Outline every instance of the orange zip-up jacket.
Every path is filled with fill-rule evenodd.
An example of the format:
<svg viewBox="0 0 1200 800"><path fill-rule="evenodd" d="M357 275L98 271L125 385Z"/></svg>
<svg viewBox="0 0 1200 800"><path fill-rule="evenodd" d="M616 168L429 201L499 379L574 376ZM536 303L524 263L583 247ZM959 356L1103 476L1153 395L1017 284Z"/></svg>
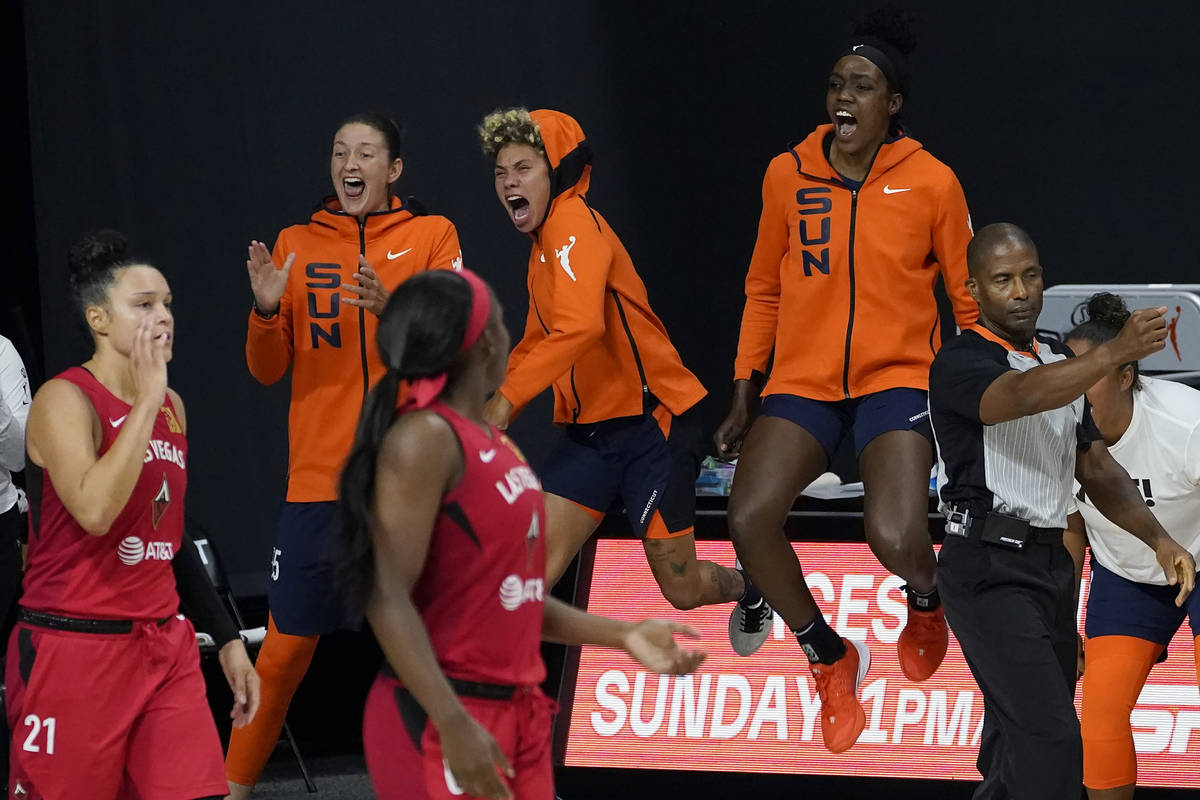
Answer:
<svg viewBox="0 0 1200 800"><path fill-rule="evenodd" d="M527 281L530 303L524 335L510 356L506 379L500 391L518 410L549 386L555 390L555 423L587 423L643 414L646 393L651 393L675 416L692 407L707 393L699 381L683 364L662 323L650 308L646 289L621 241L603 217L588 205L585 197L590 181L590 156L581 127L572 117L558 112L538 109L531 114L539 128L551 166L552 203L543 224L534 232Z"/></svg>
<svg viewBox="0 0 1200 800"><path fill-rule="evenodd" d="M939 321L933 289L940 271L960 329L977 319L978 309L966 289L966 248L973 234L965 198L955 174L913 139L903 135L883 143L860 189L848 189L829 163L825 148L834 126L822 125L795 147L770 161L762 187L763 206L755 248L746 279L746 300L735 367L735 379L746 379L765 371L774 347L774 362L763 394L791 394L822 401L834 401L901 387L927 390L929 366L940 343Z"/></svg>
<svg viewBox="0 0 1200 800"><path fill-rule="evenodd" d="M327 199L306 224L286 228L279 234L272 256L278 269L292 251L297 254L276 316L266 319L250 311L245 355L251 374L263 384L272 385L292 369L289 427L288 502L335 501L339 474L350 449L365 394L385 373L375 342L378 320L374 313L344 303L352 295L339 289L343 283L353 284L361 253L389 292L407 278L423 270L461 268L460 244L453 224L442 216L426 216L393 196L389 210L369 214L363 222L341 211L336 198Z"/></svg>

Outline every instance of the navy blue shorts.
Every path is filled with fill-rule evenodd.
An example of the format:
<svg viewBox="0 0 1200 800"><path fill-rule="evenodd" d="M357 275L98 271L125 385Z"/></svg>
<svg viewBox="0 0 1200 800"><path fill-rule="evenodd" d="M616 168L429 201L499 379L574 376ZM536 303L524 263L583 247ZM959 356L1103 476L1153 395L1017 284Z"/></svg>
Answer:
<svg viewBox="0 0 1200 800"><path fill-rule="evenodd" d="M1110 635L1129 636L1167 646L1187 616L1189 619L1193 637L1200 636L1200 592L1192 592L1181 609L1174 604L1180 587L1148 584L1131 581L1104 567L1093 557L1091 561L1092 572L1085 618L1085 633L1088 638Z"/></svg>
<svg viewBox="0 0 1200 800"><path fill-rule="evenodd" d="M278 630L283 633L301 636L328 634L341 629L357 630L360 626L359 620L350 620L335 573L338 559L340 515L338 504L334 502L314 502L302 503L284 502L280 511L272 556L268 595L269 608Z"/></svg>
<svg viewBox="0 0 1200 800"><path fill-rule="evenodd" d="M790 421L812 434L822 446L831 460L847 431L853 429L856 456L861 456L862 452L873 439L886 432L897 430L914 430L925 436L933 445L933 437L928 415L927 391L909 388L895 388L855 398L838 401L819 401L788 394L775 394L764 397L759 415L777 417Z"/></svg>
<svg viewBox="0 0 1200 800"><path fill-rule="evenodd" d="M703 432L695 419L695 408L675 418L660 407L655 411L636 417L614 419L591 424L565 426L564 435L552 452L540 475L544 491L567 499L599 513L624 511L635 533L640 537L661 538L692 533L695 519L695 483L705 451ZM662 523L652 525L656 511Z"/></svg>

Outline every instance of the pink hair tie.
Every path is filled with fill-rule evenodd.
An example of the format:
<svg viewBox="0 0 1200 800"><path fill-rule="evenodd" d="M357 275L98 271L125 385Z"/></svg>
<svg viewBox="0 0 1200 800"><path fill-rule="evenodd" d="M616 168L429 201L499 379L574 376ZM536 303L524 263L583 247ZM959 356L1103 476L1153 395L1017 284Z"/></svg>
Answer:
<svg viewBox="0 0 1200 800"><path fill-rule="evenodd" d="M472 291L472 301L470 314L459 353L465 352L478 341L489 319L491 306L490 296L486 283L475 273L465 268L456 272L466 280ZM436 400L444 389L448 379L447 373L443 372L435 375L415 379L410 382L409 391L397 405L397 413L402 413L409 410L426 408Z"/></svg>

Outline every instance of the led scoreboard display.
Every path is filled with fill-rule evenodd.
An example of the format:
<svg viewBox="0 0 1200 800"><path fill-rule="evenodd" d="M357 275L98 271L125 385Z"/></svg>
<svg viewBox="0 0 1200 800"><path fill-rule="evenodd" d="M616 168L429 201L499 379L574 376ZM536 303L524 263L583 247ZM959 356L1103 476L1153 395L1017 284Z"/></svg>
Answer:
<svg viewBox="0 0 1200 800"><path fill-rule="evenodd" d="M814 595L832 626L846 637L867 641L872 651L871 669L860 692L868 724L853 749L836 756L823 749L819 726L819 700L804 655L777 615L772 634L758 654L745 659L734 654L727 641L728 604L679 613L663 600L648 568L640 541L628 539L597 540L587 607L590 611L625 619L659 616L685 621L700 630L709 657L696 675L679 677L648 674L625 655L595 648L582 648L574 681L563 763L574 766L816 774L978 780L974 762L982 727L983 701L953 636L944 664L930 680L916 685L902 676L894 646L908 614L899 579L882 568L864 543L794 543ZM1168 660L1153 669L1132 715L1140 786L1200 787L1200 706L1189 626L1185 624L1170 645ZM735 562L729 542L698 541L699 557L726 564ZM1088 571L1081 591L1086 601Z"/></svg>

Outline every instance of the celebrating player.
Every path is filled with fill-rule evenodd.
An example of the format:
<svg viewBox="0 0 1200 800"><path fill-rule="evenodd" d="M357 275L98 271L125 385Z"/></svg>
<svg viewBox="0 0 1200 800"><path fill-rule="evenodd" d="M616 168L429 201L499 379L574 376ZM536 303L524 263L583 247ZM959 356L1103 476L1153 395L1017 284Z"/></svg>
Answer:
<svg viewBox="0 0 1200 800"><path fill-rule="evenodd" d="M220 741L207 703L194 628L179 612L180 595L220 646L220 661L235 696L234 727L252 721L258 702L258 681L233 622L221 604L184 529L184 495L187 477L186 415L180 397L166 382L174 340L170 288L161 272L144 262L126 257L124 240L108 231L83 240L70 254L73 284L96 350L89 360L56 376L39 390L29 411L27 444L30 460L45 470L40 528L31 535L18 624L10 638L6 657L7 713L12 732L10 796L65 800L111 800L119 795L161 800L224 797Z"/></svg>
<svg viewBox="0 0 1200 800"><path fill-rule="evenodd" d="M412 278L394 291L379 324L378 342L387 371L368 398L342 481L348 577L354 604L363 608L388 660L369 697L364 719L364 743L368 767L377 795L394 800L447 800L455 796L553 798L549 742L553 705L538 688L545 676L538 639L620 647L653 672L689 673L703 660L703 653L680 649L673 634L696 635L688 628L656 619L631 624L589 615L545 595L545 531L548 525L540 484L510 439L483 419L485 399L502 381L509 342L498 305L481 279L466 270L456 273L432 272ZM406 401L399 389L404 381L412 382Z"/></svg>
<svg viewBox="0 0 1200 800"><path fill-rule="evenodd" d="M830 628L806 585L802 569L781 528L797 495L825 470L843 438L852 431L864 488L864 524L867 541L883 565L906 581L909 619L898 640L899 663L909 680L927 680L940 665L949 641L936 587L936 562L928 530L928 484L934 453L926 403L928 369L939 342L939 320L933 290L940 273L962 327L978 315L964 287L970 224L963 192L953 172L907 135L899 117L910 85L905 59L913 38L902 18L882 15L861 25L833 66L825 88L828 123L770 162L762 185L763 208L748 274L731 412L714 435L719 453L728 458L740 457L729 503L729 527L741 564L795 634L809 660L822 701L822 733L826 747L837 753L851 747L866 723L856 692L871 659L865 643L848 641ZM735 649L744 656L757 651L769 633L771 609L746 598L736 607L730 627ZM764 397L756 420L752 413L760 394ZM762 385L773 352L773 368Z"/></svg>
<svg viewBox="0 0 1200 800"><path fill-rule="evenodd" d="M271 568L268 631L256 664L263 681L263 705L256 723L232 735L227 760L227 775L234 800L247 797L277 742L288 705L310 664L319 636L358 623L346 619L339 604L328 601L335 591L337 477L350 447L362 399L385 371L371 343L389 291L409 276L428 269L449 269L462 264L456 229L445 217L426 215L414 203L399 200L391 190L403 169L401 132L394 121L374 114L357 114L344 121L335 134L329 164L336 197L327 198L308 223L281 231L272 256L261 242L251 242L247 264L255 305L249 316L246 356L250 371L263 385L277 382L291 369L288 488L278 521Z"/></svg>

